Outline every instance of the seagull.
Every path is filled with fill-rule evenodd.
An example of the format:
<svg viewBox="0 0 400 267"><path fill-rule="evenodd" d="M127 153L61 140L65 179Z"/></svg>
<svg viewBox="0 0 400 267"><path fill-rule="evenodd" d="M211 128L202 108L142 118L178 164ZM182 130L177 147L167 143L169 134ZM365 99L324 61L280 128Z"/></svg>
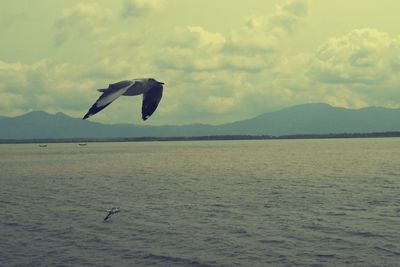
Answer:
<svg viewBox="0 0 400 267"><path fill-rule="evenodd" d="M125 96L134 96L138 95L143 94L142 109L142 119L146 120L153 114L157 107L162 97L164 83L156 80L152 78L145 78L139 79L125 80L111 84L109 84L108 88L102 89L98 89L102 94L92 106L82 119L86 119L100 111L105 108L115 100L122 95Z"/></svg>
<svg viewBox="0 0 400 267"><path fill-rule="evenodd" d="M115 208L117 207L113 207L109 210L107 210L108 214L106 216L103 220L104 221L108 220L111 216L119 212L120 211L119 207Z"/></svg>

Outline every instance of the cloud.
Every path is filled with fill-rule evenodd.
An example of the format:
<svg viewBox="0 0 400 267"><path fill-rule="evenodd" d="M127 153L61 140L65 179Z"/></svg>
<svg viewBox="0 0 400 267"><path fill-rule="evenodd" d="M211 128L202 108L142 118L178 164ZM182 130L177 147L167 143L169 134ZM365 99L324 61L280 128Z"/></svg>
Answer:
<svg viewBox="0 0 400 267"><path fill-rule="evenodd" d="M282 48L282 40L285 39L286 35L295 31L302 23L309 13L311 2L310 0L291 0L277 6L275 12L271 14L263 16L256 16L248 17L245 21L244 27L233 31L229 37L226 47L227 50L234 51L238 53L267 54L271 54L275 53Z"/></svg>
<svg viewBox="0 0 400 267"><path fill-rule="evenodd" d="M276 13L268 18L268 22L271 26L271 28L279 29L288 32L293 32L301 24L304 19L308 16L311 4L311 0L290 0L282 5L278 5L277 8Z"/></svg>
<svg viewBox="0 0 400 267"><path fill-rule="evenodd" d="M3 114L15 114L17 111L26 112L33 110L60 111L80 111L87 105L91 95L94 95L92 90L95 88L96 80L87 78L86 67L64 63L59 63L46 59L30 64L0 62L0 80L3 80L0 84L0 98L3 104L0 108ZM10 106L10 101L13 101L13 107Z"/></svg>
<svg viewBox="0 0 400 267"><path fill-rule="evenodd" d="M233 30L227 37L227 41L224 47L224 52L228 54L255 55L259 55L265 57L267 57L275 53L279 50L279 44L283 36L278 35L272 30L270 31L266 30L266 25L262 18L251 17L246 19L245 26L239 29Z"/></svg>
<svg viewBox="0 0 400 267"><path fill-rule="evenodd" d="M400 50L399 47L399 39L393 38L387 33L375 29L365 28L354 30L347 34L336 38L332 38L326 43L319 48L312 62L309 73L312 78L322 83L343 84L361 84L368 85L381 83L393 76L393 71L398 67Z"/></svg>
<svg viewBox="0 0 400 267"><path fill-rule="evenodd" d="M10 63L0 61L0 80L2 81L0 84L0 99L2 99L0 109L7 114L13 114L17 111L24 111L33 109L37 106L35 102L35 98L39 90L41 90L42 85L38 74L48 62L44 60L32 64ZM12 101L13 105L10 104Z"/></svg>
<svg viewBox="0 0 400 267"><path fill-rule="evenodd" d="M109 22L114 18L114 14L110 9L104 8L95 3L84 3L63 11L62 15L57 18L54 23L55 37L55 44L59 46L66 42L70 37L92 38L92 37L102 33L106 30L105 25Z"/></svg>
<svg viewBox="0 0 400 267"><path fill-rule="evenodd" d="M288 57L278 50L274 53L261 52L245 53L238 49L227 51L227 46L232 40L224 34L221 42L201 41L201 37L191 38L181 46L170 47L166 54L172 56L168 62L163 62L165 68L175 70L174 79L182 80L182 84L177 85L180 94L175 97L185 102L185 106L178 106L182 110L188 110L190 114L202 114L210 120L214 115L227 121L231 115L240 118L255 115L275 109L296 104L312 102L324 102L337 106L352 108L359 108L369 106L375 106L400 107L398 103L400 96L400 78L398 74L400 67L400 36L392 36L388 33L375 29L366 28L353 30L345 35L329 39L314 52ZM245 26L251 30L258 29L262 23L258 20L246 21L251 26ZM268 66L266 59L276 55L276 61ZM218 36L215 32L203 36ZM259 63L253 66L255 59L260 59ZM197 31L204 33L205 29Z"/></svg>
<svg viewBox="0 0 400 267"><path fill-rule="evenodd" d="M258 72L267 67L267 63L262 58L255 56L235 55L227 56L223 54L219 54L201 51L194 51L190 49L184 49L168 48L163 50L163 53L154 60L158 67L176 70L189 75L194 72L214 72L219 71L242 72L246 72L250 73L254 72Z"/></svg>
<svg viewBox="0 0 400 267"><path fill-rule="evenodd" d="M174 99L179 99L180 104L175 106L175 110L184 110L195 117L196 115L206 117L214 122L220 122L212 119L216 113L222 121L231 118L243 118L276 108L286 102L288 106L296 99L297 93L288 86L289 76L285 76L285 52L284 43L288 34L293 33L309 14L310 1L296 0L298 1L287 1L282 5L276 7L275 12L262 16L253 16L245 18L241 27L226 33L212 31L200 26L193 26L179 27L171 34L164 47L154 58L154 65L164 72L173 80L181 81L179 84L173 85L174 89L170 94L176 94ZM300 76L294 69L289 75Z"/></svg>
<svg viewBox="0 0 400 267"><path fill-rule="evenodd" d="M269 35L263 29L257 28L248 28L247 26L228 35L216 32L211 32L199 26L178 27L167 42L167 47L162 50L157 58L157 64L164 68L169 68L186 72L229 70L235 72L258 72L275 64L278 47L278 37Z"/></svg>
<svg viewBox="0 0 400 267"><path fill-rule="evenodd" d="M176 29L173 39L169 41L169 46L175 46L187 48L191 48L209 50L217 50L221 48L226 42L225 38L222 34L210 32L201 27L197 26L187 26L180 28Z"/></svg>
<svg viewBox="0 0 400 267"><path fill-rule="evenodd" d="M279 62L279 54L282 50L282 43L285 38L285 34L294 30L299 23L307 16L310 2L306 0L291 0L282 5L278 6L273 14L259 17L250 17L246 18L241 28L232 30L229 34L224 34L216 32L212 32L200 26L189 26L178 28L175 31L167 42L167 46L158 57L157 62L161 66L186 72L228 70L235 72L260 72L261 70L271 68Z"/></svg>
<svg viewBox="0 0 400 267"><path fill-rule="evenodd" d="M46 60L41 60L41 61L31 64L13 63L9 63L0 61L0 81L1 79L0 88L2 92L22 93L29 87L30 82L37 79L37 73L41 71L47 65L48 61Z"/></svg>
<svg viewBox="0 0 400 267"><path fill-rule="evenodd" d="M101 47L106 48L109 53L111 48L113 50L128 49L140 45L140 41L138 36L125 32L121 32L123 33L118 33L110 35L104 36L100 39L96 40L96 42L95 43Z"/></svg>
<svg viewBox="0 0 400 267"><path fill-rule="evenodd" d="M176 29L175 33L172 38L168 41L168 45L160 54L157 58L157 63L160 67L178 70L185 72L212 71L221 71L225 70L251 72L255 72L265 67L265 63L263 59L255 55L248 55L237 53L231 53L228 56L226 50L227 40L223 34L208 31L201 27L197 26L187 26L185 27Z"/></svg>
<svg viewBox="0 0 400 267"><path fill-rule="evenodd" d="M87 74L88 77L98 78L110 80L117 79L123 79L129 76L132 68L131 63L123 59L106 57L97 60L96 64L92 67L88 69Z"/></svg>
<svg viewBox="0 0 400 267"><path fill-rule="evenodd" d="M398 74L400 58L400 37L391 35L385 32L376 29L368 28L355 29L344 35L332 38L318 48L314 55L311 56L309 62L304 65L305 73L308 79L309 86L319 98L328 103L338 106L356 108L374 105L378 106L399 107L400 92L398 89L400 85L400 78ZM307 94L311 95L312 91Z"/></svg>
<svg viewBox="0 0 400 267"><path fill-rule="evenodd" d="M21 109L21 107L28 107L30 103L21 95L9 92L3 92L1 93L0 94L0 111L4 114L11 116L19 115L20 113L25 111L25 108Z"/></svg>
<svg viewBox="0 0 400 267"><path fill-rule="evenodd" d="M121 13L124 18L133 17L144 15L156 10L158 10L162 8L164 4L164 0L124 0L122 10Z"/></svg>

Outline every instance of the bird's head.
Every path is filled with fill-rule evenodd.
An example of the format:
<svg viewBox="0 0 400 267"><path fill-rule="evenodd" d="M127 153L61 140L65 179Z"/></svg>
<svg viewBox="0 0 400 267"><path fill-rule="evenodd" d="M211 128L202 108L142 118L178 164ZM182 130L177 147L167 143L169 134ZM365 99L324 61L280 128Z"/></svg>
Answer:
<svg viewBox="0 0 400 267"><path fill-rule="evenodd" d="M166 83L158 81L156 79L150 78L149 77L149 81L150 81L157 84L163 85Z"/></svg>

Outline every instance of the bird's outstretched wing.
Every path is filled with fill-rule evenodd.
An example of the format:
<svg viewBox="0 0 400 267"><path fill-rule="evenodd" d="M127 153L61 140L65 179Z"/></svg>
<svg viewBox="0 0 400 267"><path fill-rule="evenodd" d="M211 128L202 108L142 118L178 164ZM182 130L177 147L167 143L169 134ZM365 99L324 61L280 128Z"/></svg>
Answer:
<svg viewBox="0 0 400 267"><path fill-rule="evenodd" d="M103 220L104 221L108 220L112 215L112 214L110 211Z"/></svg>
<svg viewBox="0 0 400 267"><path fill-rule="evenodd" d="M163 88L162 84L156 84L156 85L152 87L149 91L144 94L143 93L142 112L142 120L146 120L153 114L157 107L162 97L163 89Z"/></svg>
<svg viewBox="0 0 400 267"><path fill-rule="evenodd" d="M86 119L102 110L110 104L116 99L120 96L124 94L134 82L135 81L131 81L127 80L128 81L123 81L116 83L108 85L110 86L106 89L98 89L98 91L103 92L103 93L92 106L82 119Z"/></svg>

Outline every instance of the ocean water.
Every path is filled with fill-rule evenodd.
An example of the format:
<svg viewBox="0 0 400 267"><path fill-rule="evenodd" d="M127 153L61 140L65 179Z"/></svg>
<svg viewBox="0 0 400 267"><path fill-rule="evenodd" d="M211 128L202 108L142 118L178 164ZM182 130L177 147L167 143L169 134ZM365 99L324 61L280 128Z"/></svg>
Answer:
<svg viewBox="0 0 400 267"><path fill-rule="evenodd" d="M76 144L50 144L46 147L40 147L36 144L0 145L0 266L400 266L400 138L381 139L278 140L250 141L147 142L141 143L88 143L87 147ZM122 210L107 222L103 222L106 210L114 206Z"/></svg>

